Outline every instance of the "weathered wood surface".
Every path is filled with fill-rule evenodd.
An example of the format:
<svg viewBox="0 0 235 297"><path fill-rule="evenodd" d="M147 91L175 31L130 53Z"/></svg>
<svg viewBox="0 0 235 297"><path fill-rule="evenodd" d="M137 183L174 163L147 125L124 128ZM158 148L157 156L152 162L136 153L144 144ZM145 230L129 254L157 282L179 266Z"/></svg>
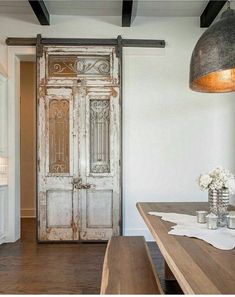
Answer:
<svg viewBox="0 0 235 297"><path fill-rule="evenodd" d="M121 134L119 60L116 55L115 47L77 47L45 46L43 50L43 56L38 59L38 172L38 241L68 241L91 240L108 240L111 236L120 234L121 214L121 169Z"/></svg>
<svg viewBox="0 0 235 297"><path fill-rule="evenodd" d="M165 260L185 294L235 294L235 249L227 251L220 250L201 240L195 238L191 238L180 236L169 235L168 232L173 224L162 220L156 216L152 216L148 214L149 211L170 212L182 213L194 215L196 210L208 209L208 203L194 203L188 202L176 203L172 203L137 203L137 207L139 211L157 243ZM235 207L230 207L231 210L235 210Z"/></svg>
<svg viewBox="0 0 235 297"><path fill-rule="evenodd" d="M108 244L105 256L103 267L101 290L101 294L160 294L163 292L150 255L144 237L140 236L127 237L126 235L121 237L112 237Z"/></svg>

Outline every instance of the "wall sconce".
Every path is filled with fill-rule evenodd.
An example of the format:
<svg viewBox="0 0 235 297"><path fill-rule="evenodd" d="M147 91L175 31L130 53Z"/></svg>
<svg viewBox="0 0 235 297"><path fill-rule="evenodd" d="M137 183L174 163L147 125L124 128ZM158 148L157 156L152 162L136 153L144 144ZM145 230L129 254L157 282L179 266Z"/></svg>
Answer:
<svg viewBox="0 0 235 297"><path fill-rule="evenodd" d="M8 159L3 157L0 157L0 185L7 185L8 183Z"/></svg>

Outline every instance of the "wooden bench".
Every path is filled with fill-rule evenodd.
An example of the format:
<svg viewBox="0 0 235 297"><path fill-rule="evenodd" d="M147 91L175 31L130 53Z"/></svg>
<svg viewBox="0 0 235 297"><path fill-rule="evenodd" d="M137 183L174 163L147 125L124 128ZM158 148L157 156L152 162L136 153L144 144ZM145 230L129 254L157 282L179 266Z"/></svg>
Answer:
<svg viewBox="0 0 235 297"><path fill-rule="evenodd" d="M109 240L104 260L102 277L101 290L100 294L161 294L163 293L158 276L157 275L144 237L140 236L120 236L118 237L113 237Z"/></svg>

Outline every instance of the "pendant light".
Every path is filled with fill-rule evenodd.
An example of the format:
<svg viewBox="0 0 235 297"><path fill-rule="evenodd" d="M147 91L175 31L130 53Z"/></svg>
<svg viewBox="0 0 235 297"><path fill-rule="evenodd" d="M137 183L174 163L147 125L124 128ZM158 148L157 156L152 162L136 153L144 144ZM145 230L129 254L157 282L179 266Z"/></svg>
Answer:
<svg viewBox="0 0 235 297"><path fill-rule="evenodd" d="M218 93L230 92L235 91L235 14L234 10L230 9L230 4L228 1L228 8L222 15L221 19L206 30L198 41L192 54L190 68L190 88L195 91L199 92Z"/></svg>

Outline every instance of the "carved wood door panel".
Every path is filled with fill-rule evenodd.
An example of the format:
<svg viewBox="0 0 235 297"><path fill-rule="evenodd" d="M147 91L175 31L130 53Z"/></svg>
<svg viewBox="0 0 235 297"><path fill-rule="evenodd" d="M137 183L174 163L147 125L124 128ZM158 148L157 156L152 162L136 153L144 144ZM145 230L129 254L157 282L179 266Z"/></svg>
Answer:
<svg viewBox="0 0 235 297"><path fill-rule="evenodd" d="M121 199L120 182L120 98L119 75L119 62L113 47L73 47L67 48L66 47L44 47L43 56L38 59L38 201L37 205L38 235L38 241L66 241L89 240L108 240L111 236L120 234Z"/></svg>
<svg viewBox="0 0 235 297"><path fill-rule="evenodd" d="M90 87L86 89L84 96L84 101L86 112L82 115L86 115L84 121L85 125L84 130L88 133L82 146L85 157L86 163L81 174L82 180L86 181L87 184L92 185L90 189L81 191L80 195L81 199L81 228L80 236L81 240L104 239L108 239L113 235L120 235L120 229L120 166L119 162L120 158L120 146L119 91L119 87Z"/></svg>

